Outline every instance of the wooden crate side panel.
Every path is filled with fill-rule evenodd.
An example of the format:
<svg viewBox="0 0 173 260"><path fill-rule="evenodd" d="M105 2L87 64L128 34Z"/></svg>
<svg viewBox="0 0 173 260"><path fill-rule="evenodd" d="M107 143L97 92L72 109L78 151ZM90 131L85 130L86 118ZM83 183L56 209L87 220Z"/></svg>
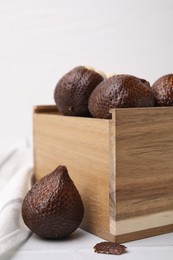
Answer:
<svg viewBox="0 0 173 260"><path fill-rule="evenodd" d="M126 233L141 232L139 231L148 229L153 230L156 228L158 233L159 228L163 232L164 226L172 227L173 221L173 108L158 108L146 109L121 109L116 111L116 196L116 203L115 207L116 215L116 235L122 235ZM150 235L155 235L151 231Z"/></svg>
<svg viewBox="0 0 173 260"><path fill-rule="evenodd" d="M109 167L109 124L108 120L101 120L85 118L78 118L38 113L34 113L34 150L35 170L36 178L38 179L52 171L59 165L66 165L69 171L69 173L81 195L85 206L85 216L81 226L84 229L105 239L114 240L114 236L109 234L109 189L108 185Z"/></svg>
<svg viewBox="0 0 173 260"><path fill-rule="evenodd" d="M116 242L118 243L122 243L136 240L146 238L163 234L172 232L173 230L173 224L169 225L168 225L160 227L152 228L139 231L127 233L125 233L121 235L117 235L116 238Z"/></svg>

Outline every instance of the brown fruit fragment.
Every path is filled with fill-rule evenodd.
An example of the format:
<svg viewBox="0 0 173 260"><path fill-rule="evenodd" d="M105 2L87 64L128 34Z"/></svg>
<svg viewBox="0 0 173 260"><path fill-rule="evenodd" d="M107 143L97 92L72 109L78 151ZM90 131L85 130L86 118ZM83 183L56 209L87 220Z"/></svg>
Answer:
<svg viewBox="0 0 173 260"><path fill-rule="evenodd" d="M121 75L116 75L109 78L100 83L94 90L91 94L89 101L89 110L91 114L95 117L102 118L111 118L111 114L108 112L112 108L135 107L149 107L154 106L155 102L154 96L151 90L150 84L146 80L135 77L130 75L120 74Z"/></svg>
<svg viewBox="0 0 173 260"><path fill-rule="evenodd" d="M28 227L31 230L40 237L53 239L62 238L67 236L77 229L83 219L84 209L81 197L73 182L69 176L66 166L59 166L51 173L45 176L33 185L33 186L26 195L23 201L22 206L22 216L25 223Z"/></svg>
<svg viewBox="0 0 173 260"><path fill-rule="evenodd" d="M72 116L87 116L89 115L88 106L88 100L91 93L98 84L102 81L103 81L103 76L91 69L89 69L83 66L78 66L73 69L67 73L60 79L55 88L54 93L54 99L58 109L62 114Z"/></svg>
<svg viewBox="0 0 173 260"><path fill-rule="evenodd" d="M108 254L119 255L125 252L126 248L124 245L122 245L112 242L99 242L101 243L97 243L94 247L95 252L98 253Z"/></svg>
<svg viewBox="0 0 173 260"><path fill-rule="evenodd" d="M173 74L169 74L165 75L156 80L152 86L152 91L156 99L158 105L163 106L173 106Z"/></svg>

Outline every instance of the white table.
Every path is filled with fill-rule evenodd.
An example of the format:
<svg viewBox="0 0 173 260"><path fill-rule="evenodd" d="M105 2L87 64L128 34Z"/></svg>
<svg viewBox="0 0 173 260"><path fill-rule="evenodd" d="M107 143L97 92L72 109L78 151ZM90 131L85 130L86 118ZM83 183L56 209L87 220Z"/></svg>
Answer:
<svg viewBox="0 0 173 260"><path fill-rule="evenodd" d="M166 234L145 239L124 243L127 247L127 252L119 256L111 255L98 254L94 252L93 247L96 243L103 241L103 240L80 229L77 229L68 239L53 241L47 240L43 240L34 235L33 235L19 248L12 252L9 252L9 255L0 259L3 260L11 259L14 260L51 260L59 259L68 260L93 260L98 259L103 260L109 260L118 258L122 260L151 260L173 260L173 233Z"/></svg>

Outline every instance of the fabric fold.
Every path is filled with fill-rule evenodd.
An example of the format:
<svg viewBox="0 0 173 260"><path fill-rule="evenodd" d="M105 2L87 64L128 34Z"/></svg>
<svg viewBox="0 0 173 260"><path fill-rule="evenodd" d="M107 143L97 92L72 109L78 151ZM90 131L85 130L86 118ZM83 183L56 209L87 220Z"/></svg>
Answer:
<svg viewBox="0 0 173 260"><path fill-rule="evenodd" d="M1 152L0 155L0 182L1 186L0 199L0 257L14 248L18 247L22 243L30 236L31 232L26 226L23 221L21 214L21 206L24 198L27 192L30 188L32 184L33 170L32 164L31 149L30 149L24 145L10 148L9 151Z"/></svg>

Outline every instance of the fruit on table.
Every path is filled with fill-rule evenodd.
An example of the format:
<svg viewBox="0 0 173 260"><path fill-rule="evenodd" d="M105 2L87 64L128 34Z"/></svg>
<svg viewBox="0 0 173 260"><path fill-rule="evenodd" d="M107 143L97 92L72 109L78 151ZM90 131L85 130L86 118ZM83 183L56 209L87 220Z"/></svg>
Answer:
<svg viewBox="0 0 173 260"><path fill-rule="evenodd" d="M88 99L91 93L98 84L102 81L103 81L103 76L99 73L95 71L92 69L82 66L78 66L73 69L64 75L58 82L55 88L54 93L54 99L58 109L62 114L72 116L87 116L89 115L88 106Z"/></svg>
<svg viewBox="0 0 173 260"><path fill-rule="evenodd" d="M152 90L157 102L157 105L164 106L173 106L173 74L169 74L165 75L156 80L152 86Z"/></svg>
<svg viewBox="0 0 173 260"><path fill-rule="evenodd" d="M62 238L67 236L76 230L79 226L83 218L84 212L84 208L82 200L80 195L78 191L73 182L69 176L66 166L59 166L51 173L45 176L33 185L25 197L22 204L22 216L25 223L28 227L31 230L40 237L54 239Z"/></svg>
<svg viewBox="0 0 173 260"><path fill-rule="evenodd" d="M93 91L90 96L88 105L90 113L94 117L103 118L107 118L107 119L111 118L111 114L109 112L110 108L139 107L150 107L155 105L155 98L151 90L150 84L146 80L135 77L135 76L123 74L119 74L106 79L99 84Z"/></svg>
<svg viewBox="0 0 173 260"><path fill-rule="evenodd" d="M113 242L110 242L107 241L98 243L94 246L94 250L96 253L111 254L115 255L119 255L125 252L126 250L126 246Z"/></svg>

